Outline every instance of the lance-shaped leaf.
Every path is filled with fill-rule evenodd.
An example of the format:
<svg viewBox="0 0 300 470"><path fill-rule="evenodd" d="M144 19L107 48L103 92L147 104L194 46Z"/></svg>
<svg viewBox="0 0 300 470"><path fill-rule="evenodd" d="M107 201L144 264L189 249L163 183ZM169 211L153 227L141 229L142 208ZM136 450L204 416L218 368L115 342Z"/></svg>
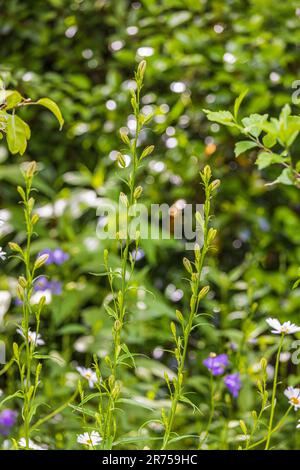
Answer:
<svg viewBox="0 0 300 470"><path fill-rule="evenodd" d="M57 119L60 125L60 130L61 130L64 123L64 118L63 120L62 114L57 104L52 100L48 98L42 98L37 101L34 103L45 107L51 111Z"/></svg>
<svg viewBox="0 0 300 470"><path fill-rule="evenodd" d="M241 104L243 100L247 94L248 93L248 89L245 89L236 99L234 105L234 116L236 120L237 118L239 109Z"/></svg>

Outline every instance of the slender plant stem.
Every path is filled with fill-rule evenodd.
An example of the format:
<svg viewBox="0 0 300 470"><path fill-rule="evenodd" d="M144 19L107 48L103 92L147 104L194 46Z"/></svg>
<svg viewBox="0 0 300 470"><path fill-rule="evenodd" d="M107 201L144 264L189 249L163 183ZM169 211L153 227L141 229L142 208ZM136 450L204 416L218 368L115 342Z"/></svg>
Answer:
<svg viewBox="0 0 300 470"><path fill-rule="evenodd" d="M267 438L266 443L265 450L269 449L272 428L275 411L276 403L276 394L278 375L279 364L280 360L280 356L284 339L284 334L282 334L281 337L280 341L276 358L276 361L274 375L273 386L271 404L270 420L269 421Z"/></svg>
<svg viewBox="0 0 300 470"><path fill-rule="evenodd" d="M138 141L145 118L140 111L140 95L143 84L143 80L146 64L143 60L139 65L135 75L136 91L132 92L132 99L131 101L136 122L135 137L130 141L127 135L121 135L123 142L127 144L132 157L130 172L127 182L128 190L127 194L120 193L120 202L126 209L126 226L125 243L123 240L123 235L121 232L118 241L120 245L121 268L119 277L121 285L118 291L115 287L114 275L106 263L108 273L109 282L112 294L114 306L113 346L112 359L108 360L110 367L110 375L107 382L106 392L108 396L108 401L104 419L104 425L103 448L110 449L112 448L116 432L116 404L119 398L121 391L121 384L118 382L121 363L120 356L122 349L122 334L126 318L127 308L126 310L127 295L136 260L130 253L130 246L132 242L132 238L130 230L130 225L132 216L131 212L142 192L142 187L136 187L136 183L139 166L141 160L152 152L153 146L146 148L139 157L138 151ZM119 163L121 167L125 167L124 157L119 153ZM139 242L139 233L135 235L136 250ZM129 264L131 264L131 270L129 271ZM108 253L105 256L107 259Z"/></svg>
<svg viewBox="0 0 300 470"><path fill-rule="evenodd" d="M215 383L214 378L212 373L210 373L210 410L209 417L204 434L203 438L201 439L200 437L199 441L198 450L201 449L202 444L204 443L207 438L213 420L215 409L215 402L214 398L215 392Z"/></svg>
<svg viewBox="0 0 300 470"><path fill-rule="evenodd" d="M217 233L214 229L209 229L210 211L210 201L213 190L219 185L219 180L210 184L211 174L210 166L206 166L201 176L205 190L205 195L204 214L201 223L201 228L203 232L203 245L201 251L198 245L195 250L195 259L194 266L197 272L193 272L192 264L185 258L184 263L191 276L191 287L190 308L187 323L181 313L179 317L183 333L183 337L177 337L176 329L175 325L171 326L172 331L176 344L175 355L178 365L176 378L173 381L173 391L167 378L166 378L171 398L171 409L167 418L163 415L165 430L163 439L162 450L166 449L170 440L170 437L173 430L174 422L179 401L183 398L183 391L184 387L183 378L189 342L194 323L199 307L199 303L208 291L208 286L200 291L200 287L201 279L205 257L210 248L210 244Z"/></svg>
<svg viewBox="0 0 300 470"><path fill-rule="evenodd" d="M277 431L282 427L286 419L293 407L291 406L290 406L282 418L276 426L271 430L270 435L274 434ZM250 450L264 443L268 438L268 436L265 437L249 446L246 450Z"/></svg>

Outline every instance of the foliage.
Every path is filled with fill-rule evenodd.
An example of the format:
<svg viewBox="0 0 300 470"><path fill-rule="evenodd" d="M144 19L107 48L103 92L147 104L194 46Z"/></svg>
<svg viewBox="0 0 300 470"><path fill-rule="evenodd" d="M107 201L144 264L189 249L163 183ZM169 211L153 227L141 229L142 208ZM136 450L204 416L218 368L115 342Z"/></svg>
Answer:
<svg viewBox="0 0 300 470"><path fill-rule="evenodd" d="M23 261L13 255L8 243L17 243L24 251L28 236L16 186L24 187L23 173L28 161L38 161L33 184L35 203L33 213L39 215L31 243L31 260L36 259L42 251L60 249L69 256L62 264L51 263L41 267L48 283L39 328L45 344L38 347L43 365L30 437L36 444L57 449L78 449L77 434L99 429L99 387L89 391L88 382L78 374L76 367L91 368L98 378L110 376L110 364L103 358L115 356L112 335L115 319L106 314L111 301L111 286L107 274L121 269L119 243L96 238L96 208L106 200L118 202L120 192L127 193L130 168L119 168L129 153L127 142L120 144L119 131L134 139L134 113L127 114L133 85L132 70L146 57L147 69L140 111L151 119L142 130L138 149L156 147L139 169L138 178L146 204L167 202L175 215L181 212L182 202L203 203L206 195L199 185L199 173L209 162L215 178L222 180L214 199L212 225L218 232L214 242L215 252L205 260L201 284L211 286L198 311L205 314L195 321L185 362L184 395L188 401L177 404L169 448L207 448L211 449L264 448L270 419L274 370L279 343L268 331L265 319L270 316L299 323L299 288L291 289L299 277L300 241L298 173L299 169L298 104L291 100L298 74L299 15L297 1L274 2L270 0L193 2L173 0L135 2L102 0L0 1L2 21L0 26L1 76L1 131L0 153L1 207L0 244L9 256L0 266L0 333L6 344L7 362L0 371L1 404L18 411L18 419L9 436L16 442L0 437L1 446L16 446L24 433L22 411L24 386L13 355L13 344L21 341L15 325L22 326L23 308L17 301L17 281L24 273ZM173 403L164 377L176 378L177 370L169 322L176 322L176 334L181 337L176 310L188 317L191 287L180 259L193 260L180 241L172 239L163 241L139 240L139 254L126 297L126 320L122 328L122 341L129 350L121 350L127 365L120 367L118 379L122 392L115 402L114 415L117 425L112 431L114 448L160 448L163 444L162 408L167 419ZM297 349L291 336L285 338L278 368L277 399L270 446L279 449L298 449L299 441L294 410L289 412L284 388L299 385L299 366L286 359ZM242 384L238 399L231 396L221 376L212 377L202 361L211 353L228 355L227 372L239 372ZM60 133L48 107L63 124L57 108L48 101L38 103L41 96L58 104L66 123ZM36 316L32 314L30 328L36 329ZM28 147L29 127L33 136ZM103 258L109 252L107 267Z"/></svg>

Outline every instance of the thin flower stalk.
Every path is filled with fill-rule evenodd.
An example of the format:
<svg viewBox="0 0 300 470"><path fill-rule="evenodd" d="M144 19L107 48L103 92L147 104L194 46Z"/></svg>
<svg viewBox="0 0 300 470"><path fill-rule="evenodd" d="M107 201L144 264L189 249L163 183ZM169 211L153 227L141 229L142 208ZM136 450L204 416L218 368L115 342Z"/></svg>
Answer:
<svg viewBox="0 0 300 470"><path fill-rule="evenodd" d="M200 175L204 187L205 195L205 199L203 216L199 213L196 214L197 225L202 234L203 240L203 244L202 248L196 243L194 253L194 262L192 263L185 257L183 263L190 276L190 283L191 293L189 305L189 312L186 319L179 310L176 313L177 319L181 327L181 334L178 335L175 323L171 322L171 329L175 344L174 355L177 361L177 373L175 378L171 381L165 373L165 379L170 393L171 403L171 408L167 416L164 410L162 412L162 420L164 425L165 431L163 439L162 450L166 449L169 443L173 430L178 404L181 401L185 403L190 402L184 394L184 380L185 366L190 336L194 327L194 323L198 315L199 305L201 301L209 291L209 286L205 286L201 288L201 280L205 257L210 249L217 232L214 228L209 227L211 216L211 199L214 191L219 185L219 180L211 181L212 176L210 167L206 166Z"/></svg>
<svg viewBox="0 0 300 470"><path fill-rule="evenodd" d="M270 441L272 433L272 429L275 411L276 405L276 392L278 384L278 373L280 360L280 356L282 348L285 335L282 332L278 348L276 359L274 375L272 392L271 405L270 417L268 426L268 430L266 443L265 450L269 450Z"/></svg>
<svg viewBox="0 0 300 470"><path fill-rule="evenodd" d="M18 297L22 303L22 323L19 332L24 340L24 344L20 348L15 342L13 346L14 360L17 363L20 375L21 389L21 396L23 400L22 416L24 424L24 443L27 450L30 448L30 424L35 413L36 409L35 402L37 390L39 385L42 365L35 357L35 351L37 346L44 343L39 333L41 312L46 299L42 297L37 305L33 307L31 303L34 282L37 270L44 265L47 260L47 255L39 256L36 260L32 260L31 248L31 244L35 226L38 221L38 216L33 213L35 201L32 195L32 183L37 167L35 162L31 162L23 174L25 183L25 191L22 187L18 187L18 191L22 199L23 209L27 236L25 249L23 249L17 244L13 242L9 244L10 248L23 263L25 272L19 279L17 290ZM31 331L30 324L35 320L35 332Z"/></svg>
<svg viewBox="0 0 300 470"><path fill-rule="evenodd" d="M117 233L117 238L120 250L121 268L119 272L113 271L109 265L109 254L107 250L104 251L104 261L112 297L112 306L105 304L107 312L114 320L112 332L113 340L113 350L111 356L107 356L105 360L110 370L110 374L107 380L98 385L100 395L99 412L98 419L103 440L101 446L105 449L111 449L116 435L116 405L119 399L121 391L120 376L120 368L127 359L133 359L126 345L122 343L122 335L127 318L127 296L135 267L136 257L130 253L130 247L134 242L136 254L138 250L140 233L131 234L130 226L135 206L142 193L142 187L137 185L136 181L142 160L153 152L154 146L145 147L140 153L138 146L142 127L149 122L152 117L143 115L140 110L140 96L143 84L146 63L143 59L139 65L135 74L136 89L132 91L131 103L136 123L135 136L131 141L127 134L121 131L120 135L123 142L128 147L128 152L131 156L131 161L129 169L129 176L125 182L128 189L126 194L120 192L120 203L125 211L126 218L125 229ZM123 153L118 153L117 160L119 167L126 168L126 162ZM108 397L108 403L103 406L103 393ZM98 365L96 369L99 376L101 375Z"/></svg>

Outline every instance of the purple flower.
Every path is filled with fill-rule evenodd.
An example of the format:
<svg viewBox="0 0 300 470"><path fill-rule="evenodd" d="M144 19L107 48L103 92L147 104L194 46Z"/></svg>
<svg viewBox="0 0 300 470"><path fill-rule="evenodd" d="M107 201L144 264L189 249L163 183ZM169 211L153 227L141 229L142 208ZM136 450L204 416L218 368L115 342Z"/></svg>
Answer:
<svg viewBox="0 0 300 470"><path fill-rule="evenodd" d="M240 373L234 373L232 374L226 375L224 378L224 383L225 385L233 396L234 398L238 397L239 391L241 387Z"/></svg>
<svg viewBox="0 0 300 470"><path fill-rule="evenodd" d="M37 291L43 291L50 290L52 294L59 295L62 293L62 286L60 282L58 281L52 280L54 281L49 281L46 276L41 276L35 281L34 290Z"/></svg>
<svg viewBox="0 0 300 470"><path fill-rule="evenodd" d="M211 371L212 375L219 375L223 374L225 369L227 366L229 362L228 360L228 356L225 354L216 355L213 353L211 353L208 358L206 358L203 362L204 365Z"/></svg>
<svg viewBox="0 0 300 470"><path fill-rule="evenodd" d="M62 265L63 263L69 259L69 255L61 249L57 248L53 250L49 249L45 249L43 250L39 253L39 257L41 255L48 254L48 259L46 263L44 264L49 265L54 264L58 265Z"/></svg>
<svg viewBox="0 0 300 470"><path fill-rule="evenodd" d="M50 284L50 289L52 293L53 294L57 295L61 295L62 291L62 286L61 282L57 281L52 281L48 284Z"/></svg>
<svg viewBox="0 0 300 470"><path fill-rule="evenodd" d="M34 288L35 291L44 291L48 289L49 287L49 282L46 276L39 276L37 280L35 281Z"/></svg>
<svg viewBox="0 0 300 470"><path fill-rule="evenodd" d="M13 427L16 421L17 416L17 412L9 409L5 409L7 410L3 410L0 414L0 433L5 436L9 434L9 428Z"/></svg>
<svg viewBox="0 0 300 470"><path fill-rule="evenodd" d="M46 291L50 291L52 295L61 295L62 293L62 284L61 282L56 280L50 281L48 280L46 276L40 276L35 280L34 287L34 291L37 292L45 292L45 296L46 295ZM15 298L15 306L19 306L23 305L23 303L19 298Z"/></svg>
<svg viewBox="0 0 300 470"><path fill-rule="evenodd" d="M54 264L60 265L62 264L69 259L69 255L59 248L56 248L52 253L52 259Z"/></svg>

